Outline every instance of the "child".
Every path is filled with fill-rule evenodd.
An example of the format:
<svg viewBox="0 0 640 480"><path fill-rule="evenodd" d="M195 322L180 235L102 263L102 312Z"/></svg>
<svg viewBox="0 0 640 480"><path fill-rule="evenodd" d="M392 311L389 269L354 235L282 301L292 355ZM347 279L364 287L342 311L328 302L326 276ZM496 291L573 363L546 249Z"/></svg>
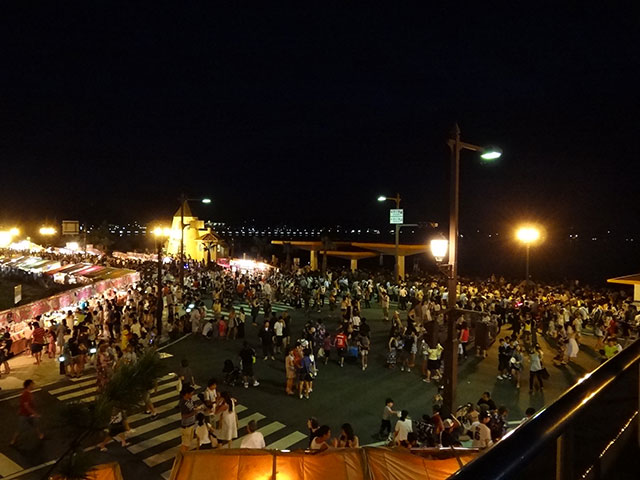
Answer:
<svg viewBox="0 0 640 480"><path fill-rule="evenodd" d="M394 404L393 400L390 398L385 399L385 406L383 410L382 418L379 433L379 438L382 440L386 440L390 434L392 430L391 425L391 416L396 415L397 417L398 412L393 410L392 408Z"/></svg>
<svg viewBox="0 0 640 480"><path fill-rule="evenodd" d="M206 418L204 413L198 413L196 417L196 422L195 433L198 443L198 449L211 449L217 447L217 440L214 434L213 428Z"/></svg>

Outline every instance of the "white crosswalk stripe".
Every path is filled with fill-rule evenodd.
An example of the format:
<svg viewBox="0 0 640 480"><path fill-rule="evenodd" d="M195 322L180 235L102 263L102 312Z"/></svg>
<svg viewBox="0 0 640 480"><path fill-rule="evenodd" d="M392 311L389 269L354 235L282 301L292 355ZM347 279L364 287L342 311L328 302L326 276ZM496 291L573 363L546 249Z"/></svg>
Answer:
<svg viewBox="0 0 640 480"><path fill-rule="evenodd" d="M95 374L91 379L82 382L51 390L48 393L52 395L61 401L74 400L85 402L89 402L95 400L95 395L90 395L97 391ZM170 373L158 379L158 391L176 388L175 373Z"/></svg>
<svg viewBox="0 0 640 480"><path fill-rule="evenodd" d="M152 419L150 415L141 412L130 416L128 419L133 428L132 433L126 439L133 444L127 447L128 451L137 457L148 466L153 469L165 479L169 478L173 460L180 447L180 438L181 434L180 423L181 414L176 410L176 404L173 400L155 407L159 417ZM238 431L240 436L231 443L231 448L239 448L247 424L252 420L258 422L258 431L262 433L269 443L269 448L287 449L306 438L306 434L296 431L292 432L283 423L276 421L268 421L263 413L249 411L246 406L239 404L234 408L238 417ZM177 400L176 392L168 392L173 399ZM154 401L166 395L156 395L151 397Z"/></svg>
<svg viewBox="0 0 640 480"><path fill-rule="evenodd" d="M280 450L287 449L307 437L307 435L303 433L296 431L274 442L267 445L267 449L276 449Z"/></svg>
<svg viewBox="0 0 640 480"><path fill-rule="evenodd" d="M272 311L276 313L281 313L287 311L294 310L295 307L288 305L277 303L272 304ZM241 307L243 309L245 314L250 318L251 307L248 303L244 302L245 303L234 304L233 306L237 313ZM205 320L214 319L215 315L211 310L207 310L205 316ZM260 306L259 315L264 317L264 311L261 304ZM224 317L228 316L228 311L222 311L221 314Z"/></svg>

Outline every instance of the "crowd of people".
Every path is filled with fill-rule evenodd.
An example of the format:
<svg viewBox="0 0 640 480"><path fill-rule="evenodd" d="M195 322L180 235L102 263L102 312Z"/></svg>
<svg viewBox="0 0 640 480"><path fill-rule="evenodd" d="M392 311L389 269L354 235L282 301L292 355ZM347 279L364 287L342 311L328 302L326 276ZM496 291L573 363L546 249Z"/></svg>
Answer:
<svg viewBox="0 0 640 480"><path fill-rule="evenodd" d="M167 265L161 280L163 290L157 291L156 263L139 261L126 264L142 272L141 284L121 292L109 291L65 313L64 319L45 330L37 318L33 319L30 349L36 363L42 362L42 355L62 359L67 376L81 376L88 362L95 362L99 388L103 387L120 364L135 362L141 351L158 343L158 307L163 306L163 327L170 339L188 333L219 340L239 340L238 367L230 360L224 371L224 383L247 387L260 385L254 369L257 360L284 362L283 393L309 400L320 368L330 362L367 371L372 348L371 325L363 313L377 307L389 330L383 352L378 352L388 369L414 374L425 383L439 382L442 377L442 358L447 334L445 315L448 293L442 279L425 275L395 283L383 274L376 275L363 272L312 272L307 270L242 273L190 264L183 289L177 283L178 262ZM542 391L548 375L539 338L544 337L558 351L553 361L562 367L577 359L585 330L594 335L603 360L615 355L631 340L637 337L640 317L630 298L621 292L592 289L578 284L549 286L515 284L493 277L484 281L461 281L457 304L462 311L455 324L460 362L473 355L483 361L492 342L498 342L497 380L511 382L517 390L528 376L529 392ZM461 407L457 412L443 412L441 403L435 401L432 413L413 423L406 410L393 410L393 401L387 402L378 439L409 447L457 444L466 434L474 446L486 446L502 437L508 412L483 395L483 401ZM227 392L217 393L217 382L212 378L204 392L207 397L195 400L194 379L181 374L180 403L185 448L191 448L194 437L202 447L229 444L237 435L237 422L232 421L236 400ZM314 449L358 445L358 438L348 422L333 441L329 427L316 425L309 445ZM307 321L295 331L289 312L275 313L273 306L278 301L305 312ZM126 414L113 418L114 425L126 425ZM0 362L7 371L6 356L0 355ZM248 425L248 434L257 433L254 425ZM6 351L6 340L0 344L0 352ZM390 419L399 417L393 430ZM145 406L153 415L153 404ZM258 435L250 435L259 446ZM236 304L248 305L247 312Z"/></svg>

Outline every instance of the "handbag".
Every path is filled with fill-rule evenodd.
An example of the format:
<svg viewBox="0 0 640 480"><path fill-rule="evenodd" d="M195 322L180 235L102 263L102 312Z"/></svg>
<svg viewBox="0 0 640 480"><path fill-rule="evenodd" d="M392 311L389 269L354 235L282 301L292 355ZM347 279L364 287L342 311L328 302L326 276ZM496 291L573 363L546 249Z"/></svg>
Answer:
<svg viewBox="0 0 640 480"><path fill-rule="evenodd" d="M541 371L540 369L540 375L544 380L548 380L550 377L550 375L547 370L546 367L543 367Z"/></svg>

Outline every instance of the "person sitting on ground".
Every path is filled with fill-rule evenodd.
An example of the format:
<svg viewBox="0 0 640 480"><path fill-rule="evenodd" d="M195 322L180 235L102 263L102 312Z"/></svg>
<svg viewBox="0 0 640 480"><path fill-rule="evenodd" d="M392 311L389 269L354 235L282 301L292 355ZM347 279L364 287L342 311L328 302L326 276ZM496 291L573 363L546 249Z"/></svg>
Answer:
<svg viewBox="0 0 640 480"><path fill-rule="evenodd" d="M481 396L477 403L478 405L485 404L490 408L488 409L492 411L497 409L497 405L491 397L491 393L487 391L485 391Z"/></svg>
<svg viewBox="0 0 640 480"><path fill-rule="evenodd" d="M459 429L461 425L455 417L451 417L444 420L443 424L445 429L440 433L440 442L441 447L458 447L462 445L458 438L459 434Z"/></svg>
<svg viewBox="0 0 640 480"><path fill-rule="evenodd" d="M490 416L487 412L483 411L479 415L479 420L472 425L470 431L470 436L472 439L472 447L483 449L492 446L491 432L487 424L490 420Z"/></svg>
<svg viewBox="0 0 640 480"><path fill-rule="evenodd" d="M352 426L348 423L346 423L341 426L341 434L339 438L334 439L333 446L339 448L355 448L359 447L359 438L355 435Z"/></svg>
<svg viewBox="0 0 640 480"><path fill-rule="evenodd" d="M316 432L316 436L312 440L310 446L310 450L315 451L322 451L326 450L330 448L329 444L327 443L331 435L330 427L326 425L322 425Z"/></svg>
<svg viewBox="0 0 640 480"><path fill-rule="evenodd" d="M257 430L257 425L255 420L251 420L246 427L247 433L242 439L240 446L240 448L260 449L264 449L266 446L263 434Z"/></svg>

